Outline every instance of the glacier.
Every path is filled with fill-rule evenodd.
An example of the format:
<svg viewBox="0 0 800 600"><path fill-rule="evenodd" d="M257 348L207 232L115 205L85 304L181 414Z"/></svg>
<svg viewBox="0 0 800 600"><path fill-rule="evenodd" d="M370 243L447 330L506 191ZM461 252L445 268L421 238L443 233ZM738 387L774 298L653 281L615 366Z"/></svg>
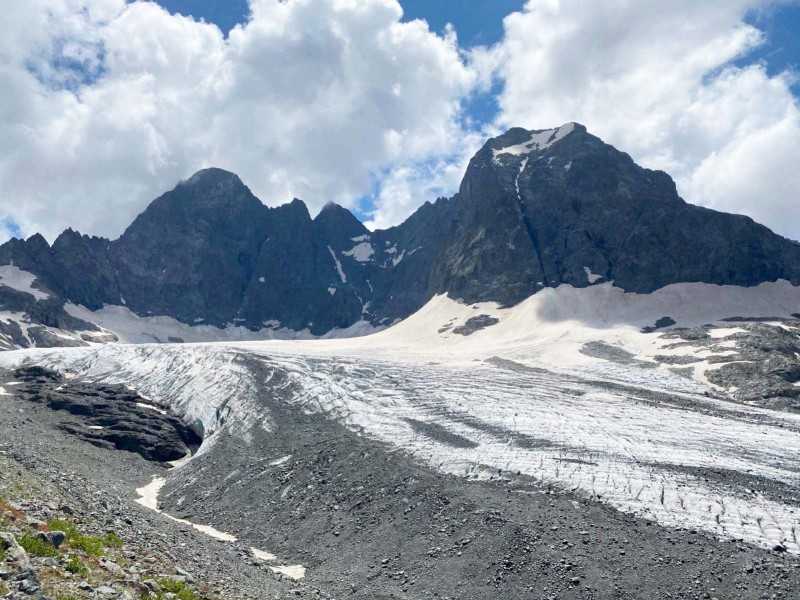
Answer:
<svg viewBox="0 0 800 600"><path fill-rule="evenodd" d="M222 431L248 445L255 429L270 431L275 425L263 400L267 397L338 422L352 431L404 452L438 471L470 480L525 478L548 490L574 493L666 526L706 530L720 537L800 553L800 414L730 401L729 391L708 381L707 372L723 363L709 363L710 354L723 358L735 348L737 326L729 318L791 319L800 307L800 289L780 280L749 288L692 283L671 285L651 294L626 293L608 282L580 289L566 285L546 289L512 308L491 303L469 304L438 295L414 315L392 327L365 337L319 340L222 341L185 344L109 344L78 348L33 349L0 354L0 367L34 363L92 381L130 385L155 404L173 409L187 422L201 424L206 436L199 453L213 452L217 437ZM642 332L665 315L683 327L704 326L724 345L715 350L684 345L677 351L661 331ZM497 322L464 337L452 327L480 315L492 316ZM683 374L654 358L672 352L694 357ZM626 364L585 350L587 344L600 344L632 358ZM777 321L772 325L800 332L799 328Z"/></svg>

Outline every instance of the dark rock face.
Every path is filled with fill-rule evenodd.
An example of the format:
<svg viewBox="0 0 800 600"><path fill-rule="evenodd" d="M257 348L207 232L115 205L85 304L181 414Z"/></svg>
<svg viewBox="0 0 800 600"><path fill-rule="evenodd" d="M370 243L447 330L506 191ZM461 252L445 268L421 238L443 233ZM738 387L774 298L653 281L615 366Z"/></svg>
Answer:
<svg viewBox="0 0 800 600"><path fill-rule="evenodd" d="M701 282L749 286L782 278L800 284L800 244L776 235L747 217L727 214L687 204L678 196L673 180L665 173L641 168L628 156L588 133L582 125L570 124L553 131L554 142L516 154L521 144L544 133L515 129L488 142L471 161L456 201L457 225L442 259L434 267L438 289L470 301L497 300L512 305L544 287L567 283L581 288L595 281L612 281L624 290L647 293L676 282Z"/></svg>
<svg viewBox="0 0 800 600"><path fill-rule="evenodd" d="M646 293L679 281L750 286L783 278L800 285L800 244L778 236L747 217L716 212L684 203L667 173L640 168L630 157L588 133L583 125L569 124L553 130L529 131L517 128L487 142L471 161L457 195L425 204L400 226L370 233L348 210L330 203L313 220L300 199L275 209L264 206L234 174L218 169L205 169L154 201L115 242L66 231L50 247L41 235L0 245L0 264L13 264L37 276L39 284L53 293L47 301L0 285L0 310L25 312L34 323L74 330L93 330L90 324L75 322L62 309L65 300L96 309L106 304L125 305L140 316L167 315L189 324L241 325L254 330L278 326L320 334L363 321L385 326L416 311L435 294L445 293L468 302L491 301L511 305L546 287L567 284L580 287L610 280L625 290ZM6 345L22 345L25 336L0 322ZM42 344L53 343L44 333Z"/></svg>
<svg viewBox="0 0 800 600"><path fill-rule="evenodd" d="M123 386L116 385L77 383L66 380L60 374L41 367L18 368L13 374L14 380L22 383L15 387L15 393L32 402L45 405L55 411L63 411L78 418L60 424L61 429L96 446L138 453L147 460L162 462L180 459L198 447L202 440L193 429Z"/></svg>
<svg viewBox="0 0 800 600"><path fill-rule="evenodd" d="M499 319L496 318L489 315L479 315L469 318L463 325L452 328L452 332L459 335L468 336L476 332L499 323Z"/></svg>

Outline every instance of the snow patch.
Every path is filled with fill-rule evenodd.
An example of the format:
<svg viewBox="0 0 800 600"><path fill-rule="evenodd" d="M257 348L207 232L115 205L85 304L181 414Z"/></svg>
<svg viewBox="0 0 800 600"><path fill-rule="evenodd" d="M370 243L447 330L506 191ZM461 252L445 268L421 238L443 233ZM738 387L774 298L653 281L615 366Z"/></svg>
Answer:
<svg viewBox="0 0 800 600"><path fill-rule="evenodd" d="M526 155L535 150L543 150L553 145L574 131L575 127L575 123L568 123L558 128L532 132L529 140L523 143L492 150L495 161L502 155L508 155L517 156Z"/></svg>
<svg viewBox="0 0 800 600"><path fill-rule="evenodd" d="M340 279L342 283L346 283L347 279L346 275L339 260L331 246L328 246L328 249L335 264L336 269L339 275Z"/></svg>
<svg viewBox="0 0 800 600"><path fill-rule="evenodd" d="M168 415L167 411L164 410L155 406L149 404L138 402L135 404L140 407L148 409L163 415Z"/></svg>
<svg viewBox="0 0 800 600"><path fill-rule="evenodd" d="M0 266L0 284L31 295L38 301L49 299L51 295L37 288L33 287L33 283L37 281L37 277L31 273L20 269L12 264Z"/></svg>
<svg viewBox="0 0 800 600"><path fill-rule="evenodd" d="M243 326L229 325L223 328L205 324L190 325L167 316L140 316L125 307L106 304L101 310L93 311L85 307L68 303L64 308L67 313L82 320L94 323L108 332L113 332L122 343L168 343L172 340L179 339L186 343L234 341L248 341L274 339L316 339L309 329L297 330L282 327L280 321L272 320L263 323L263 328L255 331ZM325 338L331 338L364 335L378 331L374 326L365 327L363 323L359 322L347 328L334 329L321 336ZM17 320L24 332L29 325ZM73 336L67 336L76 339L80 339Z"/></svg>
<svg viewBox="0 0 800 600"><path fill-rule="evenodd" d="M583 267L585 273L588 281L590 285L603 278L603 275L594 274L589 267Z"/></svg>
<svg viewBox="0 0 800 600"><path fill-rule="evenodd" d="M293 580L300 580L305 577L306 569L303 565L286 565L284 566L269 567L273 572L281 574Z"/></svg>
<svg viewBox="0 0 800 600"><path fill-rule="evenodd" d="M374 249L370 242L362 242L347 251L343 252L343 255L352 257L358 262L369 262L374 254Z"/></svg>
<svg viewBox="0 0 800 600"><path fill-rule="evenodd" d="M254 558L258 560L267 562L272 561L277 559L276 555L250 546L250 551Z"/></svg>
<svg viewBox="0 0 800 600"><path fill-rule="evenodd" d="M187 525L208 536L223 542L236 542L237 538L231 534L220 531L210 526L193 523L187 520L177 518L165 513L158 508L158 497L162 488L166 483L166 479L162 477L154 476L150 483L142 487L135 489L138 496L135 502L146 508L158 513L175 522Z"/></svg>

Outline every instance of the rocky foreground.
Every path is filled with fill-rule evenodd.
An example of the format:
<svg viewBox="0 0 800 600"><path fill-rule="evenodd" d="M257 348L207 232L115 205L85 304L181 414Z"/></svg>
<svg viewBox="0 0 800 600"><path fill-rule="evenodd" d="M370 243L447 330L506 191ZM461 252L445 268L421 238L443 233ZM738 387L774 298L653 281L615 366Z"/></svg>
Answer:
<svg viewBox="0 0 800 600"><path fill-rule="evenodd" d="M163 474L168 466L157 457L171 457L176 449L185 448L181 435L194 442L193 433L173 417L125 400L130 391L119 387L114 398L114 387L68 382L56 374L38 369L5 374L4 389L16 389L0 396L0 597L16 600L79 600L83 599L136 600L200 600L301 597L318 598L325 596L310 587L301 591L296 584L254 558L247 547L221 542L137 504L135 489L156 474ZM142 427L143 412L151 418L151 428ZM130 406L127 416L121 407Z"/></svg>
<svg viewBox="0 0 800 600"><path fill-rule="evenodd" d="M149 442L123 449L80 433L96 430L98 397L116 406L145 404L124 400L131 390L60 378L46 371L0 373L0 384L6 391L0 398L0 542L4 549L0 575L3 594L15 599L77 600L82 599L190 600L298 598L423 599L482 599L795 598L800 585L800 559L779 547L760 549L739 541L721 542L709 534L693 530L664 528L582 497L558 491L528 478L501 473L487 481L468 481L436 472L408 457L317 416L305 414L274 399L268 406L276 427L244 446L232 436L221 435L213 448L173 473L147 449L160 444L144 436L154 431L124 425L137 419L119 417L105 427ZM156 475L168 478L157 507L194 523L208 523L234 534L238 540L220 540L137 504L137 491ZM303 563L308 570L304 579L293 580L253 553L252 547L266 548ZM147 408L156 423L175 423L172 417ZM83 406L82 395L96 411L68 410L64 406ZM62 405L48 400L65 395L72 399Z"/></svg>

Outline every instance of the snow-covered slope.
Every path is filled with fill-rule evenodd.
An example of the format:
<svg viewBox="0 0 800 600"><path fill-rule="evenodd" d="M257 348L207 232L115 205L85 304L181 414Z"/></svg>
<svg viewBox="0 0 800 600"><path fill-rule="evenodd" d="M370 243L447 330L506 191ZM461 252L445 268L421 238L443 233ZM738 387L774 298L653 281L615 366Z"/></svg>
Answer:
<svg viewBox="0 0 800 600"><path fill-rule="evenodd" d="M608 283L577 289L566 285L542 291L512 309L490 303L467 305L439 295L409 319L368 337L332 340L104 346L2 353L0 365L12 366L29 360L91 379L129 384L156 402L168 403L189 420L201 420L208 434L202 452L214 452L216 433L223 429L247 442L253 429L274 427L263 399L279 400L345 424L348 428L406 451L440 471L468 478L525 477L605 502L622 511L639 514L665 525L697 528L767 546L782 544L791 552L800 553L800 415L728 401L725 386L709 384L708 374L736 353L751 322L800 337L800 289L780 281L749 288L695 284L674 284L651 294L628 294ZM677 324L645 334L642 329L666 323L664 316ZM722 322L722 318L749 317L746 323ZM687 340L674 338L682 330L695 332ZM712 340L700 349L694 338Z"/></svg>

